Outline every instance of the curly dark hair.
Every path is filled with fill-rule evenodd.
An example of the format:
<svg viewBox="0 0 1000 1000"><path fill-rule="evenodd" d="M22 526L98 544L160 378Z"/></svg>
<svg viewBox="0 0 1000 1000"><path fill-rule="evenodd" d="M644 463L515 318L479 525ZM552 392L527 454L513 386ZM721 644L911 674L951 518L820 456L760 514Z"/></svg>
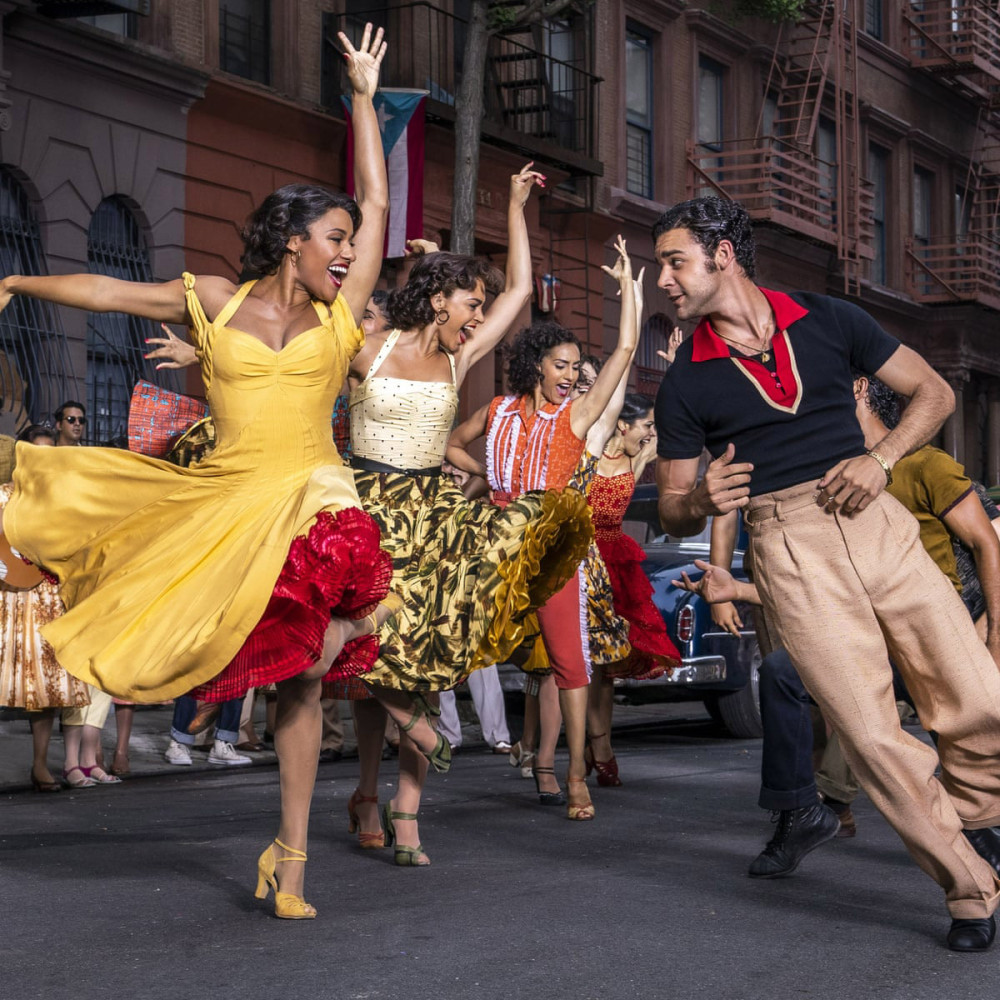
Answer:
<svg viewBox="0 0 1000 1000"><path fill-rule="evenodd" d="M756 247L750 219L746 211L738 202L712 196L693 199L674 205L659 217L651 230L654 243L665 233L673 229L687 229L703 249L708 260L708 270L715 270L714 255L722 239L730 241L733 247L736 260L748 278L754 279L756 275Z"/></svg>
<svg viewBox="0 0 1000 1000"><path fill-rule="evenodd" d="M655 405L652 397L639 393L627 393L624 399L622 409L617 419L631 426L651 411Z"/></svg>
<svg viewBox="0 0 1000 1000"><path fill-rule="evenodd" d="M241 233L245 249L241 257L244 273L263 275L276 273L287 252L287 242L295 235L309 240L308 227L333 209L342 209L350 216L356 234L362 223L361 210L353 199L344 194L313 185L289 184L280 188L267 197L249 217Z"/></svg>
<svg viewBox="0 0 1000 1000"><path fill-rule="evenodd" d="M876 377L856 369L852 371L852 376L855 380L862 377L868 379L868 387L866 397L866 402L871 412L890 430L894 429L900 421L902 410L903 397Z"/></svg>
<svg viewBox="0 0 1000 1000"><path fill-rule="evenodd" d="M508 387L514 395L524 395L532 392L540 380L540 365L546 354L554 348L562 344L573 344L580 350L580 342L572 332L555 322L543 321L521 330L510 344L504 347Z"/></svg>
<svg viewBox="0 0 1000 1000"><path fill-rule="evenodd" d="M433 322L436 312L430 301L431 297L439 293L449 296L458 289L472 291L478 281L482 281L486 291L496 294L504 288L504 277L494 265L474 257L439 251L420 257L415 263L404 286L390 291L384 311L392 326L404 330L424 327Z"/></svg>

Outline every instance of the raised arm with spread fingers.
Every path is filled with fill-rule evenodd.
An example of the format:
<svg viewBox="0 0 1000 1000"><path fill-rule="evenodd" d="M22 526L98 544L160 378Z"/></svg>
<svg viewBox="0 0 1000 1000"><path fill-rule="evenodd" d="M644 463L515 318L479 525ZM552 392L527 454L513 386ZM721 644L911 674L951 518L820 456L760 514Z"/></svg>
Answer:
<svg viewBox="0 0 1000 1000"><path fill-rule="evenodd" d="M524 211L533 186L545 187L545 176L532 168L534 162L530 162L511 178L508 211L508 254L505 275L505 287L490 308L483 321L457 355L456 384L461 385L467 373L476 362L493 351L514 324L530 298L532 281L531 254Z"/></svg>

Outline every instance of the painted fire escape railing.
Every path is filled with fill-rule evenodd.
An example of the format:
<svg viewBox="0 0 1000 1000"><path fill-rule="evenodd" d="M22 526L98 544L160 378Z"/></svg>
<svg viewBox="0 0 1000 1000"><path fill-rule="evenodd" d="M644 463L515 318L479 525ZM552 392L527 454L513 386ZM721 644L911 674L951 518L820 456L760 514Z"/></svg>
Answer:
<svg viewBox="0 0 1000 1000"><path fill-rule="evenodd" d="M873 186L861 176L857 92L857 0L820 0L807 4L804 19L780 32L763 100L773 99L773 119L767 122L762 109L756 136L707 145L691 143L688 148L689 188L692 194L712 192L742 202L755 220L781 226L807 238L834 247L843 272L846 290L855 290L873 251ZM824 112L835 128L833 155L822 158L817 151L817 131Z"/></svg>

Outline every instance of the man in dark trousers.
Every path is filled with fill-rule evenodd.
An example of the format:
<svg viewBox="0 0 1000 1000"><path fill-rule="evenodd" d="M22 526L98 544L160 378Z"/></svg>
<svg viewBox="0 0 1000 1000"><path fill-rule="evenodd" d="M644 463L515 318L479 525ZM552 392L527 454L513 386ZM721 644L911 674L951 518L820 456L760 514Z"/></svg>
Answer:
<svg viewBox="0 0 1000 1000"><path fill-rule="evenodd" d="M846 758L867 794L899 834L916 862L943 887L952 921L946 941L954 951L980 951L992 945L1000 887L997 872L961 833L978 829L989 853L1000 838L1000 670L978 637L958 594L923 549L915 519L885 492L895 463L934 436L955 405L951 389L921 358L882 330L863 310L849 303L813 293L783 294L755 285L755 249L749 217L737 203L706 197L675 206L661 216L653 231L660 286L673 301L679 319L702 318L661 383L657 404L659 513L666 530L686 536L701 532L708 516L744 509L758 588L768 622L843 745ZM898 426L868 451L855 417L852 368L874 375L911 400ZM892 688L887 645L927 727L937 732L949 766L939 780L934 750L901 729ZM714 458L699 483L699 457L706 446Z"/></svg>

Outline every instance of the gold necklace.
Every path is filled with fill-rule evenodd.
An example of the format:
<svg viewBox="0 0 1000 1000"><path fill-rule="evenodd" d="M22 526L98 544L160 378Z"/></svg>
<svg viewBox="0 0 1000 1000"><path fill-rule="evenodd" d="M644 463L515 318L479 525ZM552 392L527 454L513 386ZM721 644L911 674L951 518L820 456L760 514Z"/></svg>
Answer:
<svg viewBox="0 0 1000 1000"><path fill-rule="evenodd" d="M763 346L758 352L746 345L738 342L716 332L716 335L728 343L741 350L750 350L751 354L746 356L758 355L763 363L767 363L771 359L771 354L769 349L774 336L775 331L773 328L773 317L768 324L772 326L771 332L765 335L765 342Z"/></svg>

